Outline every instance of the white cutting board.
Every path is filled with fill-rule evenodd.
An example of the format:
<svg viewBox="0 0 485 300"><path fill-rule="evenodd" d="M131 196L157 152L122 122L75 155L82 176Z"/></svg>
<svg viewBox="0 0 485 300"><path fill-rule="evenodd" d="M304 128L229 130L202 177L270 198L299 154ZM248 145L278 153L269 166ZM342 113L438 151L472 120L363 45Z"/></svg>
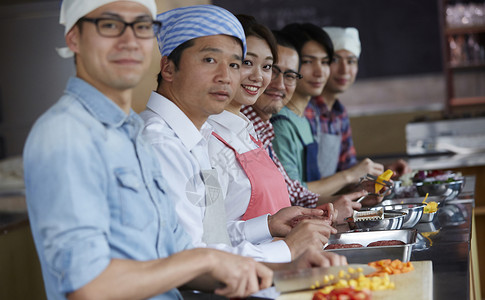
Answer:
<svg viewBox="0 0 485 300"><path fill-rule="evenodd" d="M372 291L372 299L375 300L385 299L400 300L400 299L407 300L411 299L416 300L433 300L433 280L432 261L413 261L412 263L414 266L415 270L404 274L391 275L390 278L395 284L396 288L392 290L378 291ZM312 300L315 289L310 291L305 291L282 294L276 300Z"/></svg>

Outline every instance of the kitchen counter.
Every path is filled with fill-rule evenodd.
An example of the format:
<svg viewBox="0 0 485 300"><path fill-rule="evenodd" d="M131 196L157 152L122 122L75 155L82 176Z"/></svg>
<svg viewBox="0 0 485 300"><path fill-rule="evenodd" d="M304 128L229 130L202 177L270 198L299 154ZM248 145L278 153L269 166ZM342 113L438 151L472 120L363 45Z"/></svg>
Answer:
<svg viewBox="0 0 485 300"><path fill-rule="evenodd" d="M458 199L447 202L438 210L437 215L432 223L420 223L415 227L418 231L418 241L414 247L411 256L411 261L431 260L433 265L433 287L434 299L470 299L470 272L469 268L472 212L475 202L474 195L475 177L467 175L464 188ZM21 195L0 196L0 236L7 234L17 228L28 225L28 219L25 207L25 197ZM205 299L203 295L197 295L194 299Z"/></svg>
<svg viewBox="0 0 485 300"><path fill-rule="evenodd" d="M396 290L375 293L375 299L409 299L410 295L414 293L413 299L458 299L462 300L469 299L474 299L470 294L470 275L469 262L471 258L471 247L472 211L474 204L474 195L475 177L470 176L466 178L466 184L462 192L457 199L445 203L439 208L434 220L429 223L419 223L414 227L418 232L417 241L412 248L410 260L417 266L432 263L432 276L421 273L411 272L408 277L409 285L402 285L402 277L390 279L396 282ZM309 290L280 295L277 300L311 299L314 292ZM359 264L365 261L354 261ZM409 282L412 277L415 283ZM340 231L347 231L339 227Z"/></svg>
<svg viewBox="0 0 485 300"><path fill-rule="evenodd" d="M464 189L457 199L445 203L445 205L439 209L433 223L420 223L415 227L420 234L417 243L413 249L411 256L411 260L431 260L433 263L433 283L434 299L470 299L470 275L469 264L471 244L472 212L474 205L474 195L475 177L467 177Z"/></svg>
<svg viewBox="0 0 485 300"><path fill-rule="evenodd" d="M475 152L477 153L461 154L453 154L433 155L423 156L419 157L411 156L407 158L409 165L412 169L442 169L461 168L466 167L485 166L485 152Z"/></svg>

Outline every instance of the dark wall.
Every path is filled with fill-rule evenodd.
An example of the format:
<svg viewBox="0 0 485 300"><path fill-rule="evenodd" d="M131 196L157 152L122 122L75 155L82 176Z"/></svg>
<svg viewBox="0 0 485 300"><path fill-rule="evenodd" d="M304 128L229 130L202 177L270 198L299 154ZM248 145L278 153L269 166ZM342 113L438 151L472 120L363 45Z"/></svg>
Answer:
<svg viewBox="0 0 485 300"><path fill-rule="evenodd" d="M213 4L223 7L235 14L241 13L253 15L260 21L272 29L279 29L290 22L310 22L320 26L351 26L359 29L362 46L359 74L360 78L406 75L428 73L437 73L442 71L442 59L437 0L268 0L244 0L240 1L226 0L213 0Z"/></svg>
<svg viewBox="0 0 485 300"><path fill-rule="evenodd" d="M65 42L63 37L64 29L58 24L59 14L59 1L38 3L0 6L0 35L3 41L0 50L0 147L2 156L12 156L21 154L27 136L35 120L54 103L58 100L62 93L69 77L75 74L73 59L64 59L57 55L55 48L64 46Z"/></svg>

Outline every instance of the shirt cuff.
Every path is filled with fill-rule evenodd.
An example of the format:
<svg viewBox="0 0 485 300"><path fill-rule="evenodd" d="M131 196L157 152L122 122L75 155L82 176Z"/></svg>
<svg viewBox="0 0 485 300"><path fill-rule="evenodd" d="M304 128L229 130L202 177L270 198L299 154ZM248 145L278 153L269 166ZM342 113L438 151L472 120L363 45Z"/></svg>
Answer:
<svg viewBox="0 0 485 300"><path fill-rule="evenodd" d="M268 219L269 213L264 215L260 216L246 221L245 224L244 233L248 241L254 244L258 244L264 242L270 241L273 237L271 235L269 230Z"/></svg>
<svg viewBox="0 0 485 300"><path fill-rule="evenodd" d="M291 253L289 248L285 241L281 240L260 244L258 246L262 251L265 258L264 261L270 263L284 263L291 262Z"/></svg>
<svg viewBox="0 0 485 300"><path fill-rule="evenodd" d="M111 260L109 247L105 239L100 236L86 239L78 243L69 249L62 251L58 251L59 255L55 259L53 263L54 268L57 272L56 273L59 285L59 290L65 293L71 292L77 290L97 277L107 268Z"/></svg>

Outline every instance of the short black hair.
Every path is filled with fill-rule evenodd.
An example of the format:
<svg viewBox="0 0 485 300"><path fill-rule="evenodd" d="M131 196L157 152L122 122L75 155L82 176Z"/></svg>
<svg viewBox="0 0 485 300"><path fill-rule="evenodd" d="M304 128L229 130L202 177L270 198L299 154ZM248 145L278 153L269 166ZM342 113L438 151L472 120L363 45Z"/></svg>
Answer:
<svg viewBox="0 0 485 300"><path fill-rule="evenodd" d="M277 43L277 45L287 48L291 49L298 53L298 70L300 69L301 65L301 60L299 56L299 53L296 47L294 42L288 34L280 30L272 30L272 32L276 39Z"/></svg>
<svg viewBox="0 0 485 300"><path fill-rule="evenodd" d="M179 68L181 57L185 49L192 47L194 44L194 40L192 39L181 44L174 49L168 56L168 60L171 60L174 64L176 72ZM159 87L163 79L160 71L157 76L157 87Z"/></svg>
<svg viewBox="0 0 485 300"><path fill-rule="evenodd" d="M252 16L247 15L243 14L237 14L236 17L241 24L244 30L246 37L253 36L264 40L268 45L272 54L273 58L273 62L277 62L278 58L277 45L276 39L270 29L264 25L260 23Z"/></svg>
<svg viewBox="0 0 485 300"><path fill-rule="evenodd" d="M306 43L310 41L314 41L321 45L327 52L328 55L331 61L334 55L334 48L331 39L327 33L321 28L311 23L292 23L285 26L281 31L291 38L295 47L301 57L301 51L303 47Z"/></svg>
<svg viewBox="0 0 485 300"><path fill-rule="evenodd" d="M273 30L272 32L276 39L278 45L288 48L292 49L298 52L294 43L290 36L284 32L283 32L280 30Z"/></svg>

